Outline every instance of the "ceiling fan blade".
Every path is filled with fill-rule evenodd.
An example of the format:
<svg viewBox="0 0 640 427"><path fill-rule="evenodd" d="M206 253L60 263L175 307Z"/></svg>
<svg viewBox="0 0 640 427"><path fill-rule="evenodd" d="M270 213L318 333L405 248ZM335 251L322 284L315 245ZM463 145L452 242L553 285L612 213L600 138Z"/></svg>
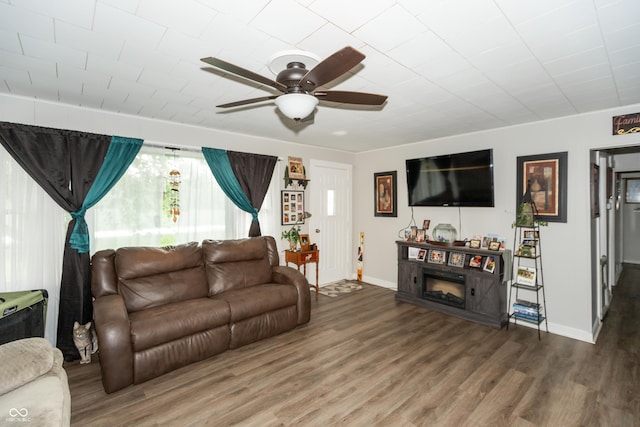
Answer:
<svg viewBox="0 0 640 427"><path fill-rule="evenodd" d="M250 99L243 100L229 103L220 105L215 106L221 108L227 108L240 106L254 103L263 101L270 100L277 98L279 95L271 95L273 96L268 96Z"/></svg>
<svg viewBox="0 0 640 427"><path fill-rule="evenodd" d="M372 94L368 93L345 91L320 91L313 93L319 100L343 103L366 105L381 105L386 101L387 97L386 95Z"/></svg>
<svg viewBox="0 0 640 427"><path fill-rule="evenodd" d="M300 80L300 84L305 90L310 91L331 81L347 72L362 61L366 56L352 47L348 46L333 54L319 63L312 69Z"/></svg>
<svg viewBox="0 0 640 427"><path fill-rule="evenodd" d="M207 57L200 60L213 66L229 72L236 75L270 86L283 92L287 91L287 87L283 84L253 72L214 57Z"/></svg>

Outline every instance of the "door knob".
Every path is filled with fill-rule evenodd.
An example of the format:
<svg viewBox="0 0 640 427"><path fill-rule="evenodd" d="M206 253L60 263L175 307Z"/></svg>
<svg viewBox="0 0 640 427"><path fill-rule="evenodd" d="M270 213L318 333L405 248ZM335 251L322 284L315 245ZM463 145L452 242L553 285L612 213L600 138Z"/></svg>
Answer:
<svg viewBox="0 0 640 427"><path fill-rule="evenodd" d="M320 233L320 229L315 229L315 233Z"/></svg>

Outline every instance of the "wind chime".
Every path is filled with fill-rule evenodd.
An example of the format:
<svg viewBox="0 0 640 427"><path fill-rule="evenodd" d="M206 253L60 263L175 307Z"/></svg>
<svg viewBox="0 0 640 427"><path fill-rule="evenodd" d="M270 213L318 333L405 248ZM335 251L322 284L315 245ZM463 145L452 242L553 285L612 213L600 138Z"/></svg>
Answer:
<svg viewBox="0 0 640 427"><path fill-rule="evenodd" d="M170 191L169 198L169 215L172 219L174 223L177 222L178 218L180 214L180 199L179 188L181 181L181 175L179 171L173 168L169 173L169 187ZM174 153L174 166L175 164L175 151Z"/></svg>

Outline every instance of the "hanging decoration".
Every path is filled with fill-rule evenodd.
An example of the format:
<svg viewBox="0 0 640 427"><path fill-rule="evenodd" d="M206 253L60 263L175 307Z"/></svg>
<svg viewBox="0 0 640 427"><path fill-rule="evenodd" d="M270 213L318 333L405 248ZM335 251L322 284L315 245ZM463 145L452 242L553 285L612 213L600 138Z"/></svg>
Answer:
<svg viewBox="0 0 640 427"><path fill-rule="evenodd" d="M181 175L179 171L173 168L169 173L169 187L170 191L169 198L169 207L168 214L172 219L174 223L177 222L178 218L180 214L180 199L179 188L181 181ZM175 150L174 152L174 167L175 165Z"/></svg>

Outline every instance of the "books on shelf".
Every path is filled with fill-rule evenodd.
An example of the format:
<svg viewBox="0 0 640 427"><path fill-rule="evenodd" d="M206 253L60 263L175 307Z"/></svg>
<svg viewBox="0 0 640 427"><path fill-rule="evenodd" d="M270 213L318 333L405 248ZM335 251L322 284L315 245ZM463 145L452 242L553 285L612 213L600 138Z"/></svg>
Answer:
<svg viewBox="0 0 640 427"><path fill-rule="evenodd" d="M540 304L518 299L513 304L513 310L514 316L528 320L539 321L541 318Z"/></svg>

